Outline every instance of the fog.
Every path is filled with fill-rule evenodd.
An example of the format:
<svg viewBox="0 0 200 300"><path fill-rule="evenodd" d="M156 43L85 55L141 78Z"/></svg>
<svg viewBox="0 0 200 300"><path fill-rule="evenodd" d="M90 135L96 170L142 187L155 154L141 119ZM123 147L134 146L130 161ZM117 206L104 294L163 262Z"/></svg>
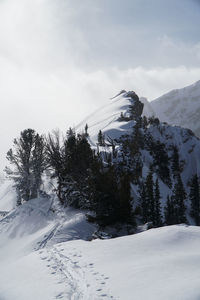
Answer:
<svg viewBox="0 0 200 300"><path fill-rule="evenodd" d="M59 127L63 132L70 126L74 126L94 110L108 102L110 98L122 89L133 90L141 96L144 96L151 100L174 88L181 88L200 79L200 42L196 33L200 22L198 1L168 1L168 15L163 6L165 1L151 0L151 6L144 0L111 1L81 0L74 1L62 0L0 0L0 99L1 103L0 116L1 134L0 153L1 157L0 168L2 169L5 163L5 154L12 145L12 140L19 135L20 131L27 128L33 128L41 133L45 133ZM169 9L175 8L172 14Z"/></svg>

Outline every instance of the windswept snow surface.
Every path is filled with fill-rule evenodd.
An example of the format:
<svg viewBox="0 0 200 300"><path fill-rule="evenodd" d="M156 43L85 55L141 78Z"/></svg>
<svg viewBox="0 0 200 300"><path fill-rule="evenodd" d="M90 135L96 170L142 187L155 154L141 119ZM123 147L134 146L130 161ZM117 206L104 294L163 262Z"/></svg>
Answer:
<svg viewBox="0 0 200 300"><path fill-rule="evenodd" d="M107 137L109 136L113 138L119 138L123 134L128 134L132 129L133 125L133 121L127 122L119 122L118 120L122 112L125 117L129 116L128 110L133 100L127 96L127 91L123 91L115 97L108 99L108 104L100 108L90 115L79 124L76 127L76 131L80 132L84 131L84 128L87 122L88 126L89 136L89 140L92 146L96 146L97 142L97 136L100 129L104 133L105 131Z"/></svg>
<svg viewBox="0 0 200 300"><path fill-rule="evenodd" d="M186 299L191 300L200 298L200 255L199 251L200 245L200 227L174 226L154 229L135 235L109 240L98 240L88 241L91 237L96 228L87 222L84 213L76 210L68 209L64 212L49 199L34 199L12 211L4 218L0 222L0 300L26 300L81 299L85 300L112 299L155 299Z"/></svg>
<svg viewBox="0 0 200 300"><path fill-rule="evenodd" d="M200 228L193 226L171 226L154 229L141 233L114 239L87 241L86 236L90 236L95 229L92 224L88 224L83 213L74 210L67 211L56 219L51 200L35 199L13 211L0 222L0 300L52 300L56 299L75 300L95 300L102 299L141 300L151 299L166 300L170 299L179 300L200 300ZM64 233L67 241L61 242L64 238ZM62 239L59 240L60 230Z"/></svg>

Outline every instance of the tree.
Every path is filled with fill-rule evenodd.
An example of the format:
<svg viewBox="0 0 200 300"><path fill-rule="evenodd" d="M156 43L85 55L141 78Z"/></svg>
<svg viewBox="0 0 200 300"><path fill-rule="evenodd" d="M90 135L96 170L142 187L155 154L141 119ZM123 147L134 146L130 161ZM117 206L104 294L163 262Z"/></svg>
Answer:
<svg viewBox="0 0 200 300"><path fill-rule="evenodd" d="M174 203L175 219L175 223L178 224L182 223L186 223L187 221L185 214L185 210L186 210L185 204L186 194L180 174L177 174L176 177L176 182L174 186L172 197L173 203Z"/></svg>
<svg viewBox="0 0 200 300"><path fill-rule="evenodd" d="M172 149L172 168L171 166L173 175L174 178L178 176L179 176L181 170L180 169L179 154L179 152L177 146L174 145Z"/></svg>
<svg viewBox="0 0 200 300"><path fill-rule="evenodd" d="M120 191L118 192L119 198L119 222L126 223L134 224L135 222L134 218L133 218L131 202L131 195L130 182L130 178L128 174L124 173L125 174L121 175L118 189Z"/></svg>
<svg viewBox="0 0 200 300"><path fill-rule="evenodd" d="M57 180L57 187L56 189L57 195L61 203L66 206L71 206L77 208L88 208L89 189L88 184L88 180L91 167L93 159L93 152L86 138L85 134L79 135L81 134L76 135L76 133L70 128L67 132L67 134L61 145L59 133L54 133L54 135L49 135L47 142L47 148L48 158L50 166L53 171L53 175Z"/></svg>
<svg viewBox="0 0 200 300"><path fill-rule="evenodd" d="M14 181L14 186L16 189L18 197L17 204L20 205L23 201L27 201L36 197L37 197L42 181L42 174L46 167L45 147L44 138L38 134L32 129L26 129L20 133L20 137L15 139L13 149L10 149L7 154L7 158L10 164L10 167L6 167L5 171L10 178Z"/></svg>
<svg viewBox="0 0 200 300"><path fill-rule="evenodd" d="M153 175L153 174L151 170L150 170L146 178L145 182L145 186L146 200L148 204L149 208L148 215L148 221L151 221L154 225L156 221L155 220L156 211L155 210L155 204L154 191L153 186L154 188Z"/></svg>
<svg viewBox="0 0 200 300"><path fill-rule="evenodd" d="M154 193L155 201L155 226L161 226L162 224L161 208L160 201L160 192L158 178L157 179L155 185Z"/></svg>
<svg viewBox="0 0 200 300"><path fill-rule="evenodd" d="M139 190L140 198L139 196L140 201L140 205L142 210L142 219L144 223L147 223L149 220L149 212L150 208L149 207L149 203L146 196L146 192L144 183L142 183L140 187L140 192Z"/></svg>
<svg viewBox="0 0 200 300"><path fill-rule="evenodd" d="M190 210L191 215L194 219L196 223L196 225L200 225L200 194L199 183L197 174L195 174L192 178L190 184L190 192L189 196L191 203L191 212Z"/></svg>
<svg viewBox="0 0 200 300"><path fill-rule="evenodd" d="M35 135L34 145L32 153L32 166L33 180L32 185L31 198L33 198L37 197L38 191L42 184L42 175L44 171L47 167L46 153L45 148L45 142L44 137L38 134Z"/></svg>
<svg viewBox="0 0 200 300"><path fill-rule="evenodd" d="M52 172L53 172L52 177L57 179L57 190L56 188L57 195L62 205L63 203L64 205L64 201L61 196L62 189L62 185L64 180L65 158L65 155L63 147L60 142L60 135L59 131L54 131L53 133L48 135L46 139L46 149L48 165Z"/></svg>
<svg viewBox="0 0 200 300"><path fill-rule="evenodd" d="M176 224L176 218L174 206L173 200L169 197L169 194L167 197L167 202L165 208L165 224L167 225L171 225Z"/></svg>
<svg viewBox="0 0 200 300"><path fill-rule="evenodd" d="M165 183L169 186L171 186L170 172L169 169L169 160L167 152L165 148L165 145L159 141L153 141L151 146L152 154L153 154L154 162L153 164L156 169L157 173L160 177L164 183Z"/></svg>
<svg viewBox="0 0 200 300"><path fill-rule="evenodd" d="M99 146L105 146L105 138L101 130L99 130L98 137L98 142Z"/></svg>
<svg viewBox="0 0 200 300"><path fill-rule="evenodd" d="M88 131L88 124L86 122L85 129L85 136L88 137L89 136Z"/></svg>
<svg viewBox="0 0 200 300"><path fill-rule="evenodd" d="M113 166L111 165L104 169L100 169L95 172L93 180L94 188L93 199L94 205L94 209L96 213L96 220L100 226L112 225L118 221L120 204L119 205L118 187L116 173Z"/></svg>

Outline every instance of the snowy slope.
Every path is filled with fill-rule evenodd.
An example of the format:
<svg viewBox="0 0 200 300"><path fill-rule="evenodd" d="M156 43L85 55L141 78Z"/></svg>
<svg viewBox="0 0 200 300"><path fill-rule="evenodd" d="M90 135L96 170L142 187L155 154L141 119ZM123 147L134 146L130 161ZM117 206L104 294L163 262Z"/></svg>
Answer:
<svg viewBox="0 0 200 300"><path fill-rule="evenodd" d="M133 100L129 97L127 97L127 91L122 91L115 97L111 99L108 99L108 105L101 107L82 121L82 122L75 127L78 132L83 132L85 126L87 122L88 126L88 131L90 136L89 138L91 145L96 146L97 142L97 137L99 130L106 132L107 136L111 136L113 138L117 138L126 133L130 132L132 128L134 122L119 122L118 120L122 112L125 116L129 116L128 110Z"/></svg>
<svg viewBox="0 0 200 300"><path fill-rule="evenodd" d="M200 81L184 88L180 89L173 90L166 94L150 102L151 107L155 114L159 117L161 121L164 121L170 124L178 125L187 128L191 129L196 135L200 137Z"/></svg>
<svg viewBox="0 0 200 300"><path fill-rule="evenodd" d="M200 242L200 227L170 226L150 230L139 234L110 240L95 240L91 242L79 240L56 244L36 251L30 250L25 252L21 251L21 255L17 256L14 246L7 256L3 255L0 247L0 299L9 300L36 300L70 299L79 300L117 299L126 300L139 299L166 300L170 299L181 300L198 300L200 296L199 286L200 282L200 256L199 252ZM16 247L22 240L16 236L12 241ZM5 245L4 251L11 245ZM38 239L41 234L38 230Z"/></svg>
<svg viewBox="0 0 200 300"><path fill-rule="evenodd" d="M148 117L155 116L155 112L152 106L152 103L148 101L148 99L144 97L140 97L140 101L144 104L143 115L144 116Z"/></svg>
<svg viewBox="0 0 200 300"><path fill-rule="evenodd" d="M12 189L12 185L11 181L5 180L5 179L0 182L0 211L8 211L12 210L15 206L16 201L16 194L13 188Z"/></svg>

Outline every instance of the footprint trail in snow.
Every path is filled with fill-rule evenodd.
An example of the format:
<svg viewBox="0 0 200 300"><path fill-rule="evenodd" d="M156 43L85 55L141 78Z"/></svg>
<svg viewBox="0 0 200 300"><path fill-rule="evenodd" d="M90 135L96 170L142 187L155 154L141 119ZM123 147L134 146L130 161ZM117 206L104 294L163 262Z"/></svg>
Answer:
<svg viewBox="0 0 200 300"><path fill-rule="evenodd" d="M50 271L50 275L58 277L58 282L61 286L62 291L54 297L55 299L88 300L98 300L103 299L107 300L110 299L114 300L114 298L109 292L106 286L106 282L110 278L97 271L93 262L87 261L83 257L81 253L77 252L75 248L68 248L64 249L61 243L50 248L45 248L39 251L39 254L42 261L46 262L46 266Z"/></svg>

